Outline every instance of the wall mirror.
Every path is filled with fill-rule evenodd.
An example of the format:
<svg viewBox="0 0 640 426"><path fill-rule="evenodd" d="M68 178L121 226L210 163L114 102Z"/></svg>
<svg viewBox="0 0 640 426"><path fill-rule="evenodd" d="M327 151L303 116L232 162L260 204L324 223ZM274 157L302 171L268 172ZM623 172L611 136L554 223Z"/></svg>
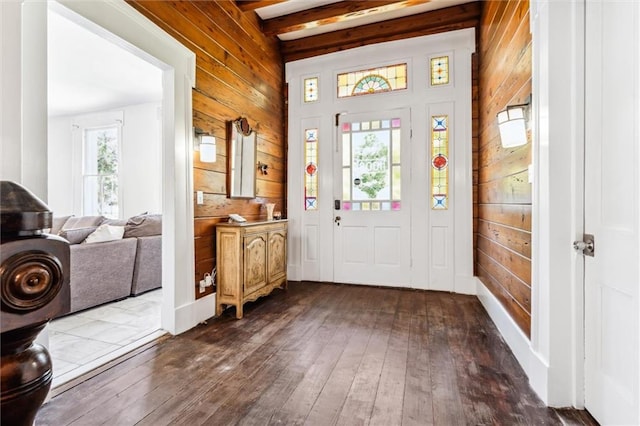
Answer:
<svg viewBox="0 0 640 426"><path fill-rule="evenodd" d="M242 117L227 123L228 150L227 151L228 159L227 190L229 198L255 198L256 162L257 133L251 128L247 119Z"/></svg>

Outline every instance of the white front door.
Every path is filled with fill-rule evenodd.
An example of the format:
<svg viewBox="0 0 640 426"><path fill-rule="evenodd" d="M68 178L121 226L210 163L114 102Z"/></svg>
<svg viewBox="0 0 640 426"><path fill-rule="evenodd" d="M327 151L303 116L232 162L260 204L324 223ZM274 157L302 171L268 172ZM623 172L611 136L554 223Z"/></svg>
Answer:
<svg viewBox="0 0 640 426"><path fill-rule="evenodd" d="M411 221L410 206L410 112L408 108L367 113L341 115L338 124L334 164L334 282L397 286L408 286L410 282Z"/></svg>
<svg viewBox="0 0 640 426"><path fill-rule="evenodd" d="M585 256L585 407L601 424L634 425L640 424L639 290L640 284L640 122L640 5L636 2L590 2L586 3L586 45L585 186L585 232L595 236L595 257Z"/></svg>

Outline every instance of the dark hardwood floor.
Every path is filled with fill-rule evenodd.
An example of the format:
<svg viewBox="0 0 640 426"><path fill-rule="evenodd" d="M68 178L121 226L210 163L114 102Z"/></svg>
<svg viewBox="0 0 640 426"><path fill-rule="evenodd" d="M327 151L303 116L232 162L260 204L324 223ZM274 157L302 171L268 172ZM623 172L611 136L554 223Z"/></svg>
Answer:
<svg viewBox="0 0 640 426"><path fill-rule="evenodd" d="M586 413L573 410L558 412L543 405L530 388L526 377L475 297L443 293L343 285L291 282L288 291L277 290L272 295L246 305L244 319L236 321L232 308L222 315L181 335L169 338L55 397L41 408L35 425L227 425L231 424L254 425L298 424L319 425L486 425L595 424Z"/></svg>

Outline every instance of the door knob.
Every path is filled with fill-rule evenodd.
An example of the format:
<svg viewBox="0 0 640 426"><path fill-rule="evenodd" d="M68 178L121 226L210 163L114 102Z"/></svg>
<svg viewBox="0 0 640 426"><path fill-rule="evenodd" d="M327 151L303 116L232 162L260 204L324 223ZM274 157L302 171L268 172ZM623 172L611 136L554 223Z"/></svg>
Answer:
<svg viewBox="0 0 640 426"><path fill-rule="evenodd" d="M339 226L340 226L340 222L341 218L340 216L336 216L334 219L334 223L335 223Z"/></svg>
<svg viewBox="0 0 640 426"><path fill-rule="evenodd" d="M595 250L595 244L593 235L585 234L584 237L584 241L573 241L573 248L577 251L581 251L585 256L589 256L593 257Z"/></svg>

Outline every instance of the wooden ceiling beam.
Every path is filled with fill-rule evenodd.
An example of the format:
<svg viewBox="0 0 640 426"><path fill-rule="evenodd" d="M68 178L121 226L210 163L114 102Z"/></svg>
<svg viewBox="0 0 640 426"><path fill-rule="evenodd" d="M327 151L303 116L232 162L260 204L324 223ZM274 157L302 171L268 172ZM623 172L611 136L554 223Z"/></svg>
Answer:
<svg viewBox="0 0 640 426"><path fill-rule="evenodd" d="M281 42L283 59L286 62L320 55L376 43L433 34L467 28L473 28L479 24L482 6L481 2L473 2L460 5L367 25L332 32L299 39Z"/></svg>
<svg viewBox="0 0 640 426"><path fill-rule="evenodd" d="M280 3L287 1L288 0L236 0L236 4L241 11L245 12L254 10L260 8Z"/></svg>
<svg viewBox="0 0 640 426"><path fill-rule="evenodd" d="M262 30L267 35L276 35L345 21L352 19L356 19L364 15L368 15L391 11L429 2L431 0L350 0L325 5L314 8L301 11L263 21Z"/></svg>

